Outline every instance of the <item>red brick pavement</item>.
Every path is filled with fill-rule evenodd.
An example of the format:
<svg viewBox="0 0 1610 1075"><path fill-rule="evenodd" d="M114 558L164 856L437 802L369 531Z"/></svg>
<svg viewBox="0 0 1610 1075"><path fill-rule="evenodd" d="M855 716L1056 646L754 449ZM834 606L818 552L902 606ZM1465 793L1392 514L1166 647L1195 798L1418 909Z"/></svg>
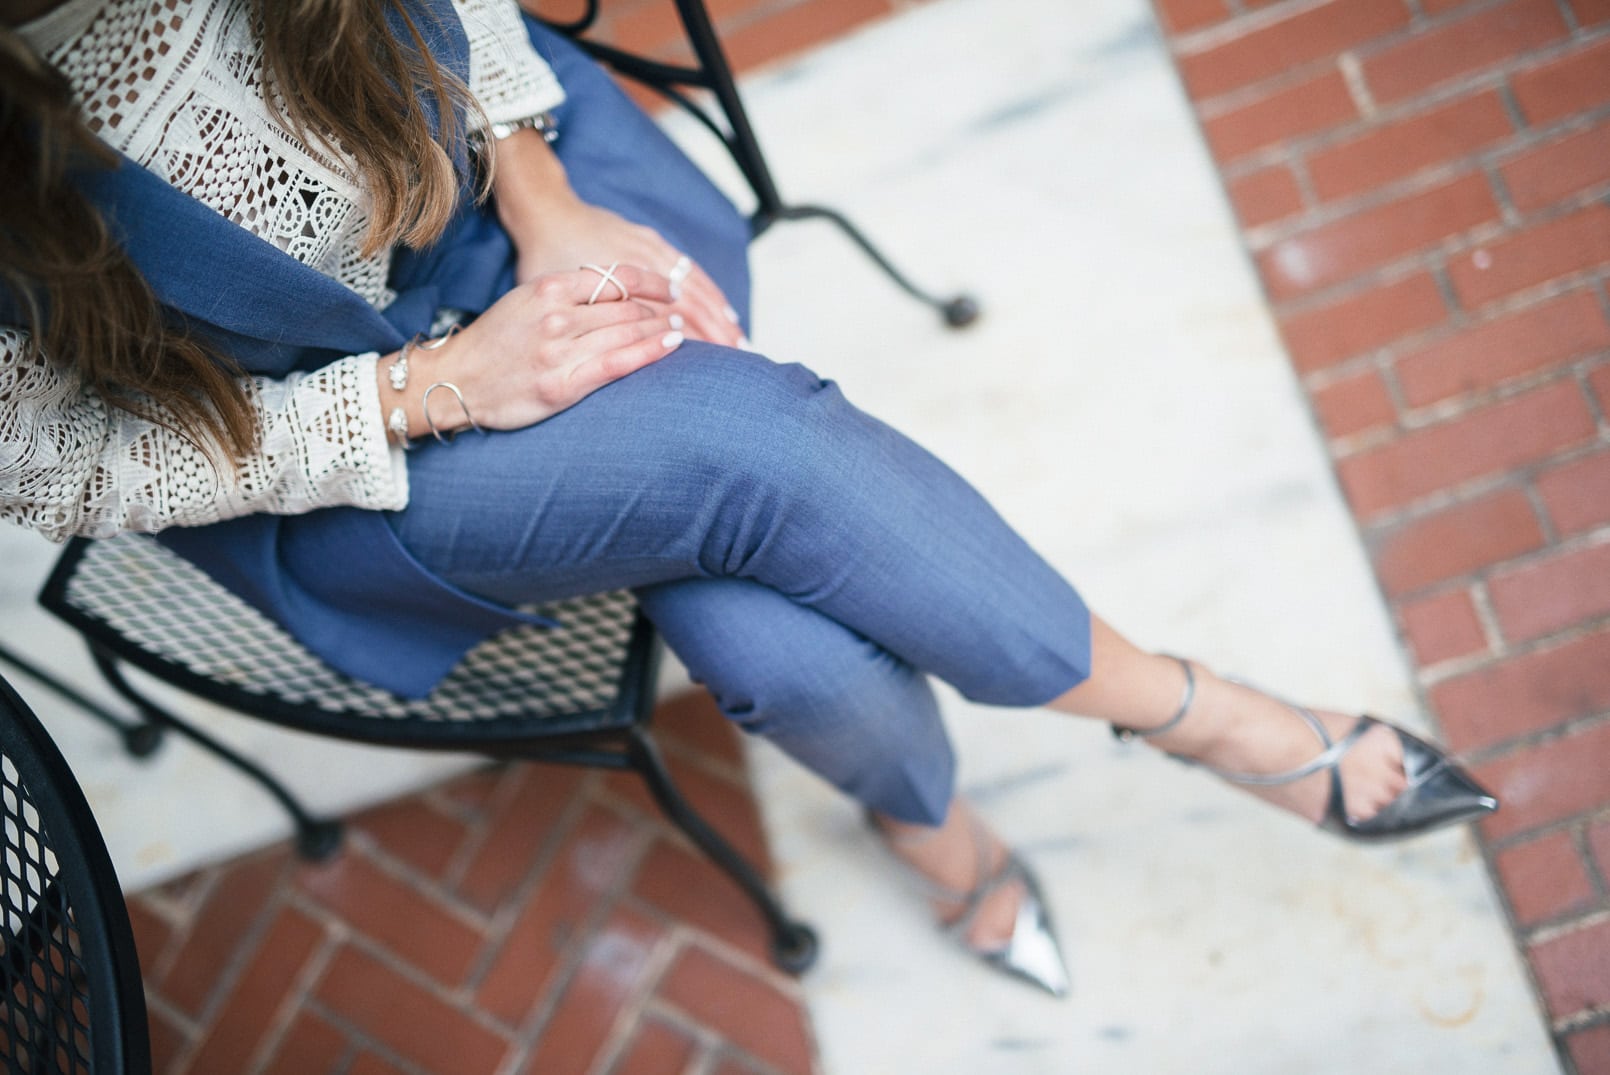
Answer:
<svg viewBox="0 0 1610 1075"><path fill-rule="evenodd" d="M672 1075L718 1068L739 1075L810 1075L818 1070L811 1030L796 984L766 961L767 933L759 914L622 779L555 766L517 765L487 769L352 818L344 852L326 865L303 864L282 844L131 897L129 902L146 983L157 1072L201 1075L358 1073ZM663 703L654 723L690 797L707 819L765 866L764 840L734 732L703 693Z"/></svg>
<svg viewBox="0 0 1610 1075"><path fill-rule="evenodd" d="M1448 739L1502 795L1505 809L1482 827L1486 846L1566 1064L1581 1075L1610 1073L1610 389L1610 4L1600 0L1154 0L1158 16L1331 455L1429 704Z"/></svg>

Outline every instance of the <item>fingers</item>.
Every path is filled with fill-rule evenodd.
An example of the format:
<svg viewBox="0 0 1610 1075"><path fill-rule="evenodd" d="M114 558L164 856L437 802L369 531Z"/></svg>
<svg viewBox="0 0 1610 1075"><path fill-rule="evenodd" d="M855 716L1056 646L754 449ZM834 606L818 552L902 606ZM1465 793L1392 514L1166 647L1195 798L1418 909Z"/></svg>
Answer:
<svg viewBox="0 0 1610 1075"><path fill-rule="evenodd" d="M684 338L681 332L671 328L666 320L656 319L652 321L634 322L608 326L591 332L583 340L593 355L578 362L570 371L570 384L578 400L587 394L663 358L680 346Z"/></svg>
<svg viewBox="0 0 1610 1075"><path fill-rule="evenodd" d="M637 266L620 263L605 263L595 267L545 275L537 278L529 285L535 296L556 306L605 305L637 298L666 303L672 301L670 281L664 275Z"/></svg>
<svg viewBox="0 0 1610 1075"><path fill-rule="evenodd" d="M682 281L675 307L686 317L689 337L734 347L748 345L736 315L726 297L705 271L694 262Z"/></svg>
<svg viewBox="0 0 1610 1075"><path fill-rule="evenodd" d="M541 276L528 285L538 300L556 309L568 307L596 310L629 306L640 301L672 310L684 319L682 329L687 337L733 347L748 347L748 342L725 295L703 269L692 262L674 286L670 276L640 266L621 263L595 264L587 268ZM667 264L668 270L676 268L677 258Z"/></svg>

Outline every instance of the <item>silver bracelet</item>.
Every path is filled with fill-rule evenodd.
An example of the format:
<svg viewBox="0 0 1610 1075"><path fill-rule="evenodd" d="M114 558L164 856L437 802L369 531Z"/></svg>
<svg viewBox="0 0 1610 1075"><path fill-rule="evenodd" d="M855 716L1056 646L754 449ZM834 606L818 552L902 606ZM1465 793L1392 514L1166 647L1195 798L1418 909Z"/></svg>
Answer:
<svg viewBox="0 0 1610 1075"><path fill-rule="evenodd" d="M484 434L485 430L475 421L468 409L460 389L453 382L439 381L428 386L425 390L422 405L425 419L431 432L440 443L450 443L450 437L444 437L431 416L428 403L431 393L437 389L444 388L453 394L470 426L478 433Z"/></svg>
<svg viewBox="0 0 1610 1075"><path fill-rule="evenodd" d="M453 338L464 327L459 323L452 323L441 337L421 341L418 345L420 349L430 351L438 350Z"/></svg>
<svg viewBox="0 0 1610 1075"><path fill-rule="evenodd" d="M390 386L394 391L401 392L406 388L408 381L410 352L420 344L420 336L416 335L404 344L397 358L388 365L388 379Z"/></svg>
<svg viewBox="0 0 1610 1075"><path fill-rule="evenodd" d="M408 435L408 419L405 409L399 406L392 409L388 417L387 424L387 431L394 436L402 449L407 452L410 448L410 443Z"/></svg>
<svg viewBox="0 0 1610 1075"><path fill-rule="evenodd" d="M501 141L521 130L535 130L540 133L544 141L550 144L557 140L559 133L558 124L552 112L544 111L533 115L509 121L490 123L487 128L487 132L493 141Z"/></svg>

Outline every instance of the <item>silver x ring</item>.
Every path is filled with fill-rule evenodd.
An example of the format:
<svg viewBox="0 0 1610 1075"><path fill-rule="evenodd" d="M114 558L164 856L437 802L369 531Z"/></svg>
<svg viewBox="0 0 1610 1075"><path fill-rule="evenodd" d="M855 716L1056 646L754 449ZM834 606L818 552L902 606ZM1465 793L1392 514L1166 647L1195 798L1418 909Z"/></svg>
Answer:
<svg viewBox="0 0 1610 1075"><path fill-rule="evenodd" d="M606 285L613 285L620 293L620 301L626 301L630 299L630 295L627 289L614 274L619 265L618 261L613 263L606 269L593 264L584 264L581 268L587 271L592 271L600 275L600 280L587 301L587 305L592 305L597 302Z"/></svg>

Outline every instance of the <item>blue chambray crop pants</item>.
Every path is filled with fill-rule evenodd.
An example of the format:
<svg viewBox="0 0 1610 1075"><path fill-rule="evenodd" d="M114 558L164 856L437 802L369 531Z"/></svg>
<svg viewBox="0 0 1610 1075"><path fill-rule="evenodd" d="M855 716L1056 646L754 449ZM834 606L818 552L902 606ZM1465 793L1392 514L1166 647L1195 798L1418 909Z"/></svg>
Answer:
<svg viewBox="0 0 1610 1075"><path fill-rule="evenodd" d="M601 590L632 588L669 645L735 723L758 734L864 804L907 822L940 823L953 793L955 762L927 678L936 675L979 703L1040 706L1083 680L1090 670L1090 616L1078 595L966 482L914 442L849 404L836 385L797 365L781 365L749 353L691 341L663 360L599 391L565 412L524 430L423 445L409 455L411 503L392 520L404 545L430 569L469 591L504 602L544 601Z"/></svg>
<svg viewBox="0 0 1610 1075"><path fill-rule="evenodd" d="M667 642L732 720L761 735L861 802L905 821L939 823L953 792L955 762L926 677L938 675L978 702L1043 705L1089 674L1089 615L1077 594L957 475L911 441L850 405L835 385L796 365L779 365L753 354L691 341L667 358L602 389L569 410L524 430L422 445L409 454L410 506L390 518L402 542L426 567L471 592L505 603L536 602L631 587ZM578 195L656 230L709 271L739 311L747 308L747 223L684 155L573 44L530 22L531 37L566 89L556 150Z"/></svg>

